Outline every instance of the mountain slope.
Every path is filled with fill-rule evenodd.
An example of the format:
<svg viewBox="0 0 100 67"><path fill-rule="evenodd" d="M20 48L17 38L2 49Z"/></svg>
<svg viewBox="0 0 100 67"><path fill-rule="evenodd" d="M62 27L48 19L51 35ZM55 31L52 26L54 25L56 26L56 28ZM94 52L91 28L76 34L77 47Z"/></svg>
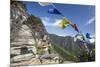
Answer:
<svg viewBox="0 0 100 67"><path fill-rule="evenodd" d="M93 53L95 52L93 50L95 49L94 45L95 47L94 43L90 43L92 44L88 43L82 43L84 44L80 43L80 40L78 40L75 42L74 43L74 38L70 36L62 37L63 36L58 36L54 34L49 34L49 36L51 40L51 42L54 46L56 51L66 60L72 61L70 60L78 62L85 61L83 62L88 61L94 61L95 56L94 58L95 53L94 55ZM87 56L87 51L86 50L88 49L84 48L84 46L86 44L86 46L87 46L89 50L88 54ZM84 56L82 55L86 55L86 57ZM58 49L55 48L59 47L58 48ZM71 59L72 56L73 59ZM92 54L90 53L92 52ZM63 53L65 54L62 54ZM90 55L91 54L91 57Z"/></svg>

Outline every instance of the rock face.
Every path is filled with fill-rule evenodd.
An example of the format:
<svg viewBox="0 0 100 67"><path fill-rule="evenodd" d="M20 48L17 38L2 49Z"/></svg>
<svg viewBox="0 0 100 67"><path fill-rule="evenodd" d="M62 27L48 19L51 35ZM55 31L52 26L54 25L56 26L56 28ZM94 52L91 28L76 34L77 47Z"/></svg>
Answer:
<svg viewBox="0 0 100 67"><path fill-rule="evenodd" d="M52 47L48 34L45 29L45 28L42 23L40 19L32 15L30 15L27 13L27 9L25 8L25 4L21 3L23 2L17 1L11 1L11 16L10 20L11 20L10 24L11 28L10 29L11 33L10 38L10 45L11 55L10 53L11 57L11 66L15 66L16 67L24 65L31 65L44 64L59 63L58 61L54 61L56 60L60 59L59 58L58 54L56 53ZM47 60L50 59L50 61Z"/></svg>

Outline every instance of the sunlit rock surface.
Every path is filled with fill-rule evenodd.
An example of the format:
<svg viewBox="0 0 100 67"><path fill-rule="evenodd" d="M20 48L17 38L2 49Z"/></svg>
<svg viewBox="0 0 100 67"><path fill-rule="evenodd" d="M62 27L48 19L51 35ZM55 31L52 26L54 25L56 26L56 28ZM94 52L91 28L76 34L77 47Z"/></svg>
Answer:
<svg viewBox="0 0 100 67"><path fill-rule="evenodd" d="M10 21L11 19L10 25L11 29L10 27L11 34L10 32L11 36L10 34L10 47L11 47L10 49L11 53L10 51L11 55L10 53L11 57L10 55L11 59L11 66L14 67L12 66L16 67L26 65L26 66L29 65L47 64L52 64L59 63L58 61L59 57L57 53L54 51L50 42L50 40L48 36L48 34L45 29L42 23L39 21L37 21L41 23L40 24L36 24L37 22L33 20L35 22L32 22L32 25L28 20L30 19L27 19L31 16L27 13L25 6L22 2L11 1L11 11L10 9L11 13L11 16ZM33 19L37 19L39 18L35 18Z"/></svg>

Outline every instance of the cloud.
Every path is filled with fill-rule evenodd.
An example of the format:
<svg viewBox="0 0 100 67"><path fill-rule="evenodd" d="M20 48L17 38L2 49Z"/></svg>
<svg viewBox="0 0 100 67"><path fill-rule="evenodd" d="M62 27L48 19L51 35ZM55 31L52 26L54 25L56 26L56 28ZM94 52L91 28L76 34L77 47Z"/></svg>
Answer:
<svg viewBox="0 0 100 67"><path fill-rule="evenodd" d="M92 24L95 20L95 17L90 18L87 22L86 25Z"/></svg>
<svg viewBox="0 0 100 67"><path fill-rule="evenodd" d="M42 21L45 26L58 26L61 21L61 19L53 19L46 17L42 17Z"/></svg>
<svg viewBox="0 0 100 67"><path fill-rule="evenodd" d="M93 39L89 39L90 43L94 43L95 41L94 37Z"/></svg>
<svg viewBox="0 0 100 67"><path fill-rule="evenodd" d="M72 32L74 31L69 30L73 28L70 27L66 29L68 30L64 29L63 29L59 27L59 23L61 22L62 18L60 19L55 18L57 19L54 18L46 17L39 17L41 18L44 25L48 33L52 34L56 34L56 35L65 37L66 36L74 36L76 34Z"/></svg>

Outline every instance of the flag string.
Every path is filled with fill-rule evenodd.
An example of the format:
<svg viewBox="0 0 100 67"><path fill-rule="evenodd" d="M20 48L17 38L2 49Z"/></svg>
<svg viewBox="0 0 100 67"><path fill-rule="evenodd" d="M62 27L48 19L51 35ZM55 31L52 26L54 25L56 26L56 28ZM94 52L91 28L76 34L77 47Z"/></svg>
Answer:
<svg viewBox="0 0 100 67"><path fill-rule="evenodd" d="M64 16L62 12L58 9L57 8L54 4L51 3L52 7L59 11L61 14L59 14L63 17L67 17L65 16ZM74 23L72 23L69 19L65 18L70 22L70 25L74 25ZM80 31L76 31L79 33L80 33Z"/></svg>

